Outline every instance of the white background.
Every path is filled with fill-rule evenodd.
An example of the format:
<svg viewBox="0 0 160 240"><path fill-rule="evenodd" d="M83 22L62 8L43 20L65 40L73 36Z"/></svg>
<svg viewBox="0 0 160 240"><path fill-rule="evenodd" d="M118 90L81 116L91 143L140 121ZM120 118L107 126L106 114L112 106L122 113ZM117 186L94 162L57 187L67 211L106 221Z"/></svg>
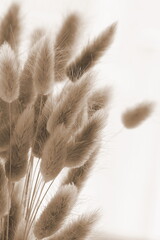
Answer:
<svg viewBox="0 0 160 240"><path fill-rule="evenodd" d="M31 31L35 27L43 26L48 28L54 37L65 16L72 11L77 11L81 13L83 19L81 39L79 41L78 49L99 33L107 26L114 21L118 21L118 28L114 43L111 48L101 60L99 66L95 69L96 79L101 85L108 85L113 87L113 97L109 111L110 114L107 127L104 134L104 144L97 165L88 182L80 198L78 209L93 209L97 208L101 209L101 219L97 228L99 232L104 232L105 236L103 239L107 239L107 236L112 235L129 238L160 239L160 104L160 12L160 0L45 0L21 0L22 10L22 17L24 28L22 55L26 53L26 49L27 39ZM124 129L121 122L121 113L127 108L145 100L156 102L155 110L151 118L136 129L130 130ZM0 12L2 17L11 1L7 0L0 0Z"/></svg>

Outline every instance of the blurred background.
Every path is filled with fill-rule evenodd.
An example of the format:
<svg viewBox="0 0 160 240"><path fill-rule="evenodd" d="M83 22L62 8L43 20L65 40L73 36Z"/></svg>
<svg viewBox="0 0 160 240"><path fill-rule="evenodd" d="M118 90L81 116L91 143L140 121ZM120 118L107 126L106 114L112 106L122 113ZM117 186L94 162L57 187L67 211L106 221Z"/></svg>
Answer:
<svg viewBox="0 0 160 240"><path fill-rule="evenodd" d="M113 91L113 95L109 110L108 123L104 133L102 149L98 158L97 164L88 181L84 190L81 195L77 207L73 213L76 214L81 211L100 209L101 214L101 218L96 228L92 239L97 240L128 240L130 239L145 240L149 239L156 240L160 239L160 66L160 0L40 0L19 0L22 6L22 22L24 26L20 55L24 60L27 53L28 38L34 28L39 27L47 28L52 33L53 39L61 25L63 20L68 13L75 11L82 15L81 35L77 47L77 51L80 51L82 47L110 24L117 21L118 25L114 43L110 49L104 56L99 63L94 69L95 79L100 86L107 85L112 87ZM128 130L124 128L121 122L121 115L127 108L144 101L151 101L156 103L152 116L136 129ZM0 14L1 18L12 1L10 0L1 0Z"/></svg>

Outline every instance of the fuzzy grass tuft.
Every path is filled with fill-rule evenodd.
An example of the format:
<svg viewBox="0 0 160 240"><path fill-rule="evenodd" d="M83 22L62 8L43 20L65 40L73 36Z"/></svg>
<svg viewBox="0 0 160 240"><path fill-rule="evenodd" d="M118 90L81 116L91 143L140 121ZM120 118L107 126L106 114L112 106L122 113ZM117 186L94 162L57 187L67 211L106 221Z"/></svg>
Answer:
<svg viewBox="0 0 160 240"><path fill-rule="evenodd" d="M149 117L153 111L154 105L153 103L142 103L132 108L125 111L122 116L122 121L125 127L129 129L131 129L137 127L139 125Z"/></svg>

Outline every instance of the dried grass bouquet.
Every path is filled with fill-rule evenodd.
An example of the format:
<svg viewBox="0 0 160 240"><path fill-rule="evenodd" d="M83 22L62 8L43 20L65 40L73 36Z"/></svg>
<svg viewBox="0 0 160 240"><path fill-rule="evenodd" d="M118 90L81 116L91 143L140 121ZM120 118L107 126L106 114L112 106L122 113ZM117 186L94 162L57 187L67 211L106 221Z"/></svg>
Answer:
<svg viewBox="0 0 160 240"><path fill-rule="evenodd" d="M101 134L106 122L106 108L110 99L110 88L95 89L91 69L112 43L116 25L114 24L108 27L95 39L88 44L72 61L80 19L76 14L68 15L57 35L54 43L42 29L35 30L32 35L27 59L24 64L20 63L18 52L21 27L19 13L20 9L19 5L14 3L10 7L0 23L0 150L0 240L29 240L37 239L60 240L83 240L88 238L93 225L98 217L96 211L83 214L71 221L66 221L76 202L79 194L94 164L101 145ZM139 106L138 113L134 111L126 112L123 116L123 122L129 128L135 126L151 112L151 105L145 104ZM45 205L44 201L56 178L61 172L63 168L69 169L63 178L56 193L50 192L51 199ZM64 81L62 90L58 93L54 90L57 83ZM46 206L41 211L42 203Z"/></svg>

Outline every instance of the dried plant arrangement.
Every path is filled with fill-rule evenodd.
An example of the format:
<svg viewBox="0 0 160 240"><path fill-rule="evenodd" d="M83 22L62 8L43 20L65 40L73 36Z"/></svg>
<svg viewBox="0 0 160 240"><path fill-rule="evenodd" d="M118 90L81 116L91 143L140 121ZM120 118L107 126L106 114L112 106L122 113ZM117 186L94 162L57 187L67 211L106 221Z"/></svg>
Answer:
<svg viewBox="0 0 160 240"><path fill-rule="evenodd" d="M26 62L22 65L18 56L18 52L21 27L19 13L20 9L19 5L14 3L10 7L0 23L0 144L0 240L32 240L37 239L60 240L82 240L87 239L93 226L97 219L96 211L83 214L71 221L67 221L76 202L79 194L96 160L101 144L101 134L106 122L106 112L110 97L110 88L95 90L91 70L105 51L109 48L114 36L116 24L109 26L98 37L88 44L74 60L70 61L74 51L74 46L80 21L79 16L72 14L67 17L58 33L54 43L52 41L43 29L38 29L33 32ZM124 113L121 120L128 129L134 127L144 120L152 111L152 105L146 103ZM64 168L68 169L65 177L63 177L58 189L55 193L50 192L51 199L45 204L45 208L41 210L42 205L56 178ZM56 85L63 81L65 83L61 91L57 94L53 91Z"/></svg>

